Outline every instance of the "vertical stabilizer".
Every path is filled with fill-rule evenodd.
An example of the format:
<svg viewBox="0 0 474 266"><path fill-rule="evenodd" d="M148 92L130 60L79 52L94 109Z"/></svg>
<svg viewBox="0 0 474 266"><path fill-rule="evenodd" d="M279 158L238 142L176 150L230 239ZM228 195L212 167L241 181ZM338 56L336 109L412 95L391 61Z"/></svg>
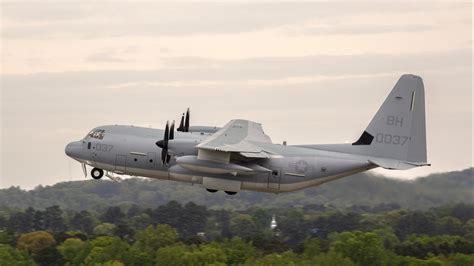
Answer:
<svg viewBox="0 0 474 266"><path fill-rule="evenodd" d="M368 156L399 160L408 162L423 163L427 162L426 139L425 104L424 95L424 87L422 79L418 76L407 74L401 76L395 86L361 136L353 145L357 145L366 146L362 148Z"/></svg>

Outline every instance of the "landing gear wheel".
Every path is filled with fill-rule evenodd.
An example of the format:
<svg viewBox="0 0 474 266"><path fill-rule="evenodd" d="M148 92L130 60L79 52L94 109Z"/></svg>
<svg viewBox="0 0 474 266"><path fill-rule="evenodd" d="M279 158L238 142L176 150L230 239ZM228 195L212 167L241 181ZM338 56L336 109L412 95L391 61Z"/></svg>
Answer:
<svg viewBox="0 0 474 266"><path fill-rule="evenodd" d="M206 189L208 192L213 193L217 192L219 190L211 189Z"/></svg>
<svg viewBox="0 0 474 266"><path fill-rule="evenodd" d="M97 179L101 179L104 173L102 169L97 168L94 168L91 170L91 174L92 178Z"/></svg>
<svg viewBox="0 0 474 266"><path fill-rule="evenodd" d="M237 192L229 191L225 191L225 193L229 195L233 195L237 194Z"/></svg>

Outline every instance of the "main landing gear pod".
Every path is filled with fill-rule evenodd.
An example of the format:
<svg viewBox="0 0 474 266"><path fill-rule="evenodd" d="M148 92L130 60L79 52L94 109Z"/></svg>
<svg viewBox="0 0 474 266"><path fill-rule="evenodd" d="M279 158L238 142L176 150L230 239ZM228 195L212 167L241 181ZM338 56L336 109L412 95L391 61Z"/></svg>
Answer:
<svg viewBox="0 0 474 266"><path fill-rule="evenodd" d="M97 168L93 168L91 171L91 176L95 179L101 179L104 173L105 172L101 169Z"/></svg>

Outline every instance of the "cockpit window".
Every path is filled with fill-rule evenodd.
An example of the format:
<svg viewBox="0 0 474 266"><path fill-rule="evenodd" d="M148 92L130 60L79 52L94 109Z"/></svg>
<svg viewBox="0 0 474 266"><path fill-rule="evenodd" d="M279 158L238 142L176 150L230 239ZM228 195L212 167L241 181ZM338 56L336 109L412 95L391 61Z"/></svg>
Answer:
<svg viewBox="0 0 474 266"><path fill-rule="evenodd" d="M101 129L95 129L88 133L89 134L85 137L88 138L103 139L105 135L105 130Z"/></svg>

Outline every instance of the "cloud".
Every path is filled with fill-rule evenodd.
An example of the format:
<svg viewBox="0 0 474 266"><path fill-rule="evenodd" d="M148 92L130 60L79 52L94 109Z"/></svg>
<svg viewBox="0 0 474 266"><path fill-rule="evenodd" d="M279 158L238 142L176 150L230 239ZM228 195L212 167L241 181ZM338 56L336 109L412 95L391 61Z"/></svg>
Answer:
<svg viewBox="0 0 474 266"><path fill-rule="evenodd" d="M454 68L471 68L471 50L456 50L448 52L417 54L391 55L368 54L358 55L320 55L296 57L273 57L251 58L236 60L222 60L205 58L187 57L165 58L163 69L143 71L128 70L108 71L89 71L46 73L23 75L14 74L2 76L2 85L5 90L9 90L28 87L43 88L66 88L72 85L76 87L101 86L108 86L141 82L162 82L215 81L278 80L287 78L356 75L369 75L385 73L400 73L409 72L413 73ZM105 53L105 59L110 59L110 54ZM104 60L104 56L98 58Z"/></svg>
<svg viewBox="0 0 474 266"><path fill-rule="evenodd" d="M309 27L297 30L288 30L290 32L298 34L321 35L348 35L371 34L379 34L402 33L402 32L407 33L423 32L435 29L432 25L427 25L419 24L417 25L343 25L335 26L337 25L329 26L317 26Z"/></svg>
<svg viewBox="0 0 474 266"><path fill-rule="evenodd" d="M123 58L132 54L132 55L137 51L137 47L133 47L119 48L111 48L101 49L101 51L93 54L89 56L85 59L85 61L95 63L120 63L129 61L131 61Z"/></svg>
<svg viewBox="0 0 474 266"><path fill-rule="evenodd" d="M297 24L314 18L323 19L336 16L338 21L354 15L369 14L400 13L432 10L436 7L410 3L405 3L401 5L393 3L385 3L376 5L369 3L255 3L144 3L140 4L130 3L108 2L110 3L83 3L79 5L53 3L55 4L9 3L2 4L3 12L3 20L7 22L2 34L4 38L55 38L67 36L81 36L85 38L128 36L173 36L199 34L214 34L246 32Z"/></svg>

